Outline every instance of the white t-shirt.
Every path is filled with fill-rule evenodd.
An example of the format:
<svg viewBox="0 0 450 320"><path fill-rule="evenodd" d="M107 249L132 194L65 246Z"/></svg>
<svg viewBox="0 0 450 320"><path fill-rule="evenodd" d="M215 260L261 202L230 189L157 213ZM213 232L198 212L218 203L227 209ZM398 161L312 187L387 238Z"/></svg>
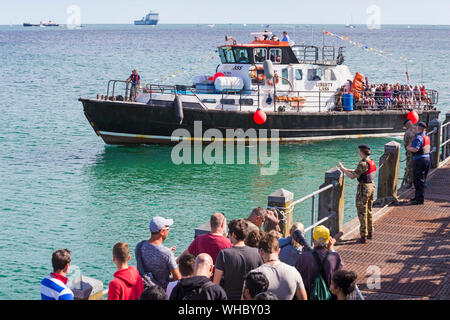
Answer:
<svg viewBox="0 0 450 320"><path fill-rule="evenodd" d="M273 293L277 296L279 300L292 300L297 290L304 288L303 280L300 274L296 268L280 261L277 261L272 264L264 264L257 268L252 270L251 272L260 272L264 274L267 278L269 282L268 291Z"/></svg>
<svg viewBox="0 0 450 320"><path fill-rule="evenodd" d="M174 287L178 284L178 280L174 281L169 282L166 290L166 294L169 299L171 294L171 293Z"/></svg>

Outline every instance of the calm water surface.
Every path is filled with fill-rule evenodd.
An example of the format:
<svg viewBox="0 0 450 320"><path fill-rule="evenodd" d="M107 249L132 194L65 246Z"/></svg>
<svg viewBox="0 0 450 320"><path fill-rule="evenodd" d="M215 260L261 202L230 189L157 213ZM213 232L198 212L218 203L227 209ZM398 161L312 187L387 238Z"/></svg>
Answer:
<svg viewBox="0 0 450 320"><path fill-rule="evenodd" d="M0 26L0 107L0 145L0 299L39 299L39 283L51 270L51 253L58 248L69 248L72 252L72 263L81 267L83 274L102 280L107 287L115 269L111 255L112 246L119 241L126 241L132 249L138 241L148 237L148 222L153 215L161 215L175 220L166 245L177 245L177 254L181 253L193 238L193 229L208 220L211 213L222 210L230 218L247 217L253 207L267 205L267 195L281 187L294 192L296 199L315 190L323 183L324 172L341 161L348 167L355 166L358 159L356 148L361 143L371 144L376 161L383 152L383 145L394 138L339 140L280 146L280 168L275 176L261 176L258 165L174 165L170 160L171 148L163 146L123 147L107 146L95 134L85 118L78 98L105 94L108 79L125 79L133 68L137 68L145 82L189 84L195 74L213 74L219 60L214 51L228 33L243 42L250 40L249 33L263 30L261 25L216 25L215 29L204 25L163 25L152 27L95 25L77 30L46 29ZM351 39L414 60L408 67L412 83L420 83L420 65L424 64L424 85L440 92L439 108L443 113L450 111L448 63L450 48L450 27L416 26L387 26L371 31L362 26L349 30L339 26L314 26L315 44L322 44L321 29L346 35ZM346 62L353 73L358 71L374 82L405 82L405 64L382 58L328 36L326 44L346 45ZM311 42L311 26L278 25L270 27L277 35L286 29L297 44ZM347 179L345 197L345 222L355 217L354 198L356 182ZM311 203L306 203L295 210L295 219L309 225Z"/></svg>

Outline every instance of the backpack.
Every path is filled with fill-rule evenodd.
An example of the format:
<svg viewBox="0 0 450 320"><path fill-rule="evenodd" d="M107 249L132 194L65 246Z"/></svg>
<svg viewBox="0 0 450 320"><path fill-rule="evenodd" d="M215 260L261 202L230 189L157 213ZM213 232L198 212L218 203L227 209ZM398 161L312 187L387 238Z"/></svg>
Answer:
<svg viewBox="0 0 450 320"><path fill-rule="evenodd" d="M182 300L214 300L214 298L209 290L204 290L215 285L212 281L208 281L199 287L196 288L191 291L182 298ZM184 291L183 287L180 284L180 288Z"/></svg>
<svg viewBox="0 0 450 320"><path fill-rule="evenodd" d="M309 296L309 300L331 300L331 294L326 283L324 273L323 264L328 259L329 251L327 252L323 261L321 262L317 253L317 252L313 251L312 254L316 261L317 265L319 269L319 274L315 279L311 288Z"/></svg>

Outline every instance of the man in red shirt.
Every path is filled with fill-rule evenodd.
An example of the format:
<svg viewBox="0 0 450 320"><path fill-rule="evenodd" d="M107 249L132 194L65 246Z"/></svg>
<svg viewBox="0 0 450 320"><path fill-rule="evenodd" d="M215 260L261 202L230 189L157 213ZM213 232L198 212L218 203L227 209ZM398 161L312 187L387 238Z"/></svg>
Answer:
<svg viewBox="0 0 450 320"><path fill-rule="evenodd" d="M226 233L226 219L223 213L214 213L210 219L210 224L211 232L207 234L198 235L186 250L184 250L191 254L197 256L202 253L208 253L212 257L214 265L215 264L217 256L220 250L232 247L230 240L224 236Z"/></svg>
<svg viewBox="0 0 450 320"><path fill-rule="evenodd" d="M132 266L128 266L128 261L130 260L129 245L123 242L118 242L113 249L113 261L117 267L118 271L114 273L114 279L109 283L108 300L138 300L143 292L143 282L136 267Z"/></svg>

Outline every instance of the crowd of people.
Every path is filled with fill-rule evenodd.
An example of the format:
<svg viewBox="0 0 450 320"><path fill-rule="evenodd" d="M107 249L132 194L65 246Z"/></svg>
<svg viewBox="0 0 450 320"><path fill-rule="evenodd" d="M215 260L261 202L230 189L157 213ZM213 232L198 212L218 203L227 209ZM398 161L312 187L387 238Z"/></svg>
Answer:
<svg viewBox="0 0 450 320"><path fill-rule="evenodd" d="M366 80L362 85L361 91L356 92L351 90L352 82L350 79L349 81L338 89L336 95L336 106L342 106L343 93L354 93L354 106L364 109L393 109L425 108L432 105L432 99L424 85L418 85L402 84L398 83L394 84L390 84L386 83L382 84L369 84L367 77Z"/></svg>
<svg viewBox="0 0 450 320"><path fill-rule="evenodd" d="M137 243L134 251L137 266L130 266L131 253L128 244L121 242L115 244L112 251L113 261L117 269L108 287L108 300L309 300L347 299L354 293L356 282L356 273L344 270L340 255L333 248L335 241L330 235L329 229L321 225L313 230L313 247L305 240L303 223L297 222L293 224L288 237L284 238L280 232L278 219L273 211L259 207L254 209L246 219L235 219L228 222L224 213L214 213L210 218L210 232L197 236L183 253L175 257L175 247L169 248L164 245L174 221L158 216L152 218L149 225L150 238ZM47 300L69 300L74 299L73 293L69 287L67 275L71 261L71 252L67 249L61 249L54 252L52 256L53 272L41 281L41 298Z"/></svg>

